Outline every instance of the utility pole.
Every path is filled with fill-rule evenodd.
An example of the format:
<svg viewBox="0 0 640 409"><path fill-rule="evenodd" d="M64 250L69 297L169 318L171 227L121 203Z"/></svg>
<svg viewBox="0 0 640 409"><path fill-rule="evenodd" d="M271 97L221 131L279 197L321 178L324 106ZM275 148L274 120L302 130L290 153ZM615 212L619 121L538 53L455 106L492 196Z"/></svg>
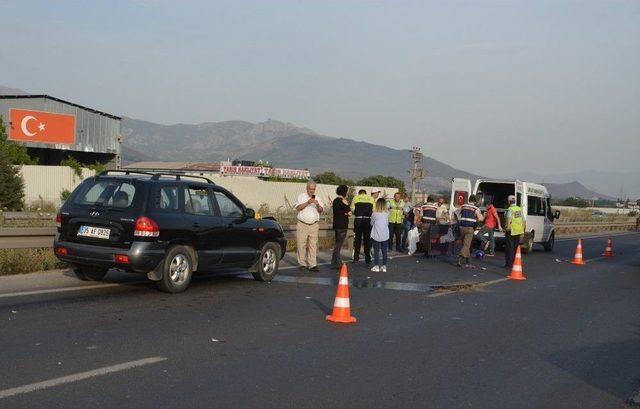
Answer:
<svg viewBox="0 0 640 409"><path fill-rule="evenodd" d="M423 168L423 156L421 152L419 147L414 146L411 150L412 156L412 166L409 172L411 179L411 201L415 206L417 182L425 178L426 174L425 170Z"/></svg>

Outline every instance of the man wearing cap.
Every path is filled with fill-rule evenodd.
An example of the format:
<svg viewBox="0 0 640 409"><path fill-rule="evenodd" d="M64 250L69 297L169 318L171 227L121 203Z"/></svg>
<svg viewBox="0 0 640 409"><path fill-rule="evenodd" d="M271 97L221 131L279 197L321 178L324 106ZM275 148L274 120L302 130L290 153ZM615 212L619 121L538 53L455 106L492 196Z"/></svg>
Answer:
<svg viewBox="0 0 640 409"><path fill-rule="evenodd" d="M506 212L505 231L505 267L508 271L512 269L517 248L520 243L526 229L526 221L524 220L522 208L516 204L516 196L510 195L508 197L509 207Z"/></svg>
<svg viewBox="0 0 640 409"><path fill-rule="evenodd" d="M375 201L380 193L379 189L373 187L371 196L368 196L365 189L360 189L357 195L352 199L351 207L354 217L354 235L353 264L359 261L361 247L364 243L364 255L367 266L371 265L371 217L373 210Z"/></svg>
<svg viewBox="0 0 640 409"><path fill-rule="evenodd" d="M323 211L323 202L315 195L316 186L315 182L309 181L306 187L306 191L298 196L295 207L297 213L296 239L298 268L302 270L307 268L311 271L318 271L317 262L317 247L320 215Z"/></svg>
<svg viewBox="0 0 640 409"><path fill-rule="evenodd" d="M460 207L460 218L459 220L460 232L463 242L463 246L460 253L457 265L461 267L464 262L465 267L473 267L470 263L470 250L472 241L477 223L484 220L484 216L477 206L475 205L476 199L476 195L471 195L466 203Z"/></svg>

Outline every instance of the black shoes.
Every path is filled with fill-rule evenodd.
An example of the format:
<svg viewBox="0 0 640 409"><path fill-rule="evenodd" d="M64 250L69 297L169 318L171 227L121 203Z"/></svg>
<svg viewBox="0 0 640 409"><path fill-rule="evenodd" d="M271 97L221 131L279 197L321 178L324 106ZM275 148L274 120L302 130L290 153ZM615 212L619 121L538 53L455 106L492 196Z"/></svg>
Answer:
<svg viewBox="0 0 640 409"><path fill-rule="evenodd" d="M318 266L316 265L317 266L309 267L308 270L314 272L318 272L319 270Z"/></svg>

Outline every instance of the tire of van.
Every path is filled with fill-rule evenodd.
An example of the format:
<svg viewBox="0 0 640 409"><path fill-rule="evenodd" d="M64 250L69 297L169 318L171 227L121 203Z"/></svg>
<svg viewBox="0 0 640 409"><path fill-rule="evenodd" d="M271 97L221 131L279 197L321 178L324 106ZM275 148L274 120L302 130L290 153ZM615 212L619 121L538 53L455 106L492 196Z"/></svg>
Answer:
<svg viewBox="0 0 640 409"><path fill-rule="evenodd" d="M547 242L544 243L544 250L547 252L551 252L553 249L555 242L555 232L552 232Z"/></svg>
<svg viewBox="0 0 640 409"><path fill-rule="evenodd" d="M92 266L81 265L77 265L73 271L76 276L81 280L86 281L101 281L108 272L107 268Z"/></svg>
<svg viewBox="0 0 640 409"><path fill-rule="evenodd" d="M272 242L268 242L263 245L258 259L253 267L252 266L251 273L256 281L271 282L277 273L279 265L279 255L281 250L278 244Z"/></svg>
<svg viewBox="0 0 640 409"><path fill-rule="evenodd" d="M192 255L194 250L186 246L176 245L168 249L162 264L162 280L155 282L159 290L169 293L177 293L185 291L189 285L193 275L194 260Z"/></svg>
<svg viewBox="0 0 640 409"><path fill-rule="evenodd" d="M534 232L532 232L528 234L526 232L524 235L524 241L521 246L522 253L527 254L532 252L533 250L534 238Z"/></svg>

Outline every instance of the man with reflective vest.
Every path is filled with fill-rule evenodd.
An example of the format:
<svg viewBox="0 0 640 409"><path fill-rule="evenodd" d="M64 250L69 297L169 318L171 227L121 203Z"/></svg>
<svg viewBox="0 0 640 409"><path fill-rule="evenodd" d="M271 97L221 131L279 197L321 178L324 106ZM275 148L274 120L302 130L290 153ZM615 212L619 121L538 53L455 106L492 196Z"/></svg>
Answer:
<svg viewBox="0 0 640 409"><path fill-rule="evenodd" d="M463 246L460 253L457 265L460 267L464 264L467 267L473 267L470 263L470 250L477 223L484 220L484 217L478 207L475 206L476 199L476 195L470 195L468 201L468 202L460 207L460 216L459 220L460 232L463 243Z"/></svg>
<svg viewBox="0 0 640 409"><path fill-rule="evenodd" d="M509 271L512 269L517 248L520 243L526 229L526 221L524 220L522 208L516 204L516 196L510 195L508 197L509 207L506 212L505 233L505 268Z"/></svg>
<svg viewBox="0 0 640 409"><path fill-rule="evenodd" d="M438 208L436 204L429 201L430 197L427 197L427 199L421 207L421 218L420 233L421 231L420 239L423 249L425 258L432 258L432 247L431 243L432 239L437 233L436 229L437 213Z"/></svg>
<svg viewBox="0 0 640 409"><path fill-rule="evenodd" d="M371 215L373 211L375 201L379 193L379 189L373 188L371 197L364 189L359 190L358 194L352 199L351 207L354 217L354 235L353 264L359 261L361 247L364 243L364 255L367 266L371 265Z"/></svg>
<svg viewBox="0 0 640 409"><path fill-rule="evenodd" d="M396 192L393 197L388 203L389 215L389 237L388 248L390 252L393 248L394 238L397 252L402 252L402 244L401 240L402 230L402 224L404 216L403 210L404 206L404 202L402 201L400 192Z"/></svg>

